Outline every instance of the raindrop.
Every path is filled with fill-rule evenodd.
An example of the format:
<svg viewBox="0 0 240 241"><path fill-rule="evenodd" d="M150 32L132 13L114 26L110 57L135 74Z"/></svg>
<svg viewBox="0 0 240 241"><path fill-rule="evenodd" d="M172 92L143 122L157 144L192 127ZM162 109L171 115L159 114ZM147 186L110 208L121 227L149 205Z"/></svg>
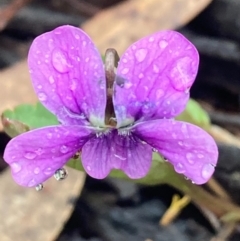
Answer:
<svg viewBox="0 0 240 241"><path fill-rule="evenodd" d="M127 59L125 58L121 61L123 61L123 63L127 63Z"/></svg>
<svg viewBox="0 0 240 241"><path fill-rule="evenodd" d="M197 157L200 159L204 158L204 155L202 154L197 154Z"/></svg>
<svg viewBox="0 0 240 241"><path fill-rule="evenodd" d="M86 46L87 42L85 41L83 41L82 44L84 46Z"/></svg>
<svg viewBox="0 0 240 241"><path fill-rule="evenodd" d="M44 174L48 176L52 174L52 168L49 167L44 170Z"/></svg>
<svg viewBox="0 0 240 241"><path fill-rule="evenodd" d="M153 64L153 72L155 73L159 73L159 67L155 64Z"/></svg>
<svg viewBox="0 0 240 241"><path fill-rule="evenodd" d="M50 133L47 133L47 138L50 139L52 138L52 133L48 132Z"/></svg>
<svg viewBox="0 0 240 241"><path fill-rule="evenodd" d="M135 52L135 56L138 62L140 62L144 61L145 57L146 58L148 51L149 50L145 49L141 48L143 49L139 49Z"/></svg>
<svg viewBox="0 0 240 241"><path fill-rule="evenodd" d="M69 148L66 146L64 145L60 147L60 152L64 154L68 152Z"/></svg>
<svg viewBox="0 0 240 241"><path fill-rule="evenodd" d="M38 167L37 166L34 170L34 174L36 174L36 175L40 173L40 168Z"/></svg>
<svg viewBox="0 0 240 241"><path fill-rule="evenodd" d="M15 173L19 173L17 172L21 171L21 165L19 163L15 162L14 161L11 165L12 171Z"/></svg>
<svg viewBox="0 0 240 241"><path fill-rule="evenodd" d="M183 146L183 142L181 141L178 142L179 146Z"/></svg>
<svg viewBox="0 0 240 241"><path fill-rule="evenodd" d="M125 68L120 72L123 74L127 74L129 72L129 68Z"/></svg>
<svg viewBox="0 0 240 241"><path fill-rule="evenodd" d="M41 92L41 93L38 94L38 97L40 101L46 101L47 99L47 98L46 94Z"/></svg>
<svg viewBox="0 0 240 241"><path fill-rule="evenodd" d="M65 73L69 72L70 67L69 60L65 52L59 49L54 49L52 53L52 63L54 67L57 71L61 73Z"/></svg>
<svg viewBox="0 0 240 241"><path fill-rule="evenodd" d="M68 175L66 169L62 168L59 169L55 172L54 177L57 181L64 180L67 176Z"/></svg>
<svg viewBox="0 0 240 241"><path fill-rule="evenodd" d="M30 160L34 160L32 159L36 158L37 154L32 152L28 152L23 156L26 158Z"/></svg>
<svg viewBox="0 0 240 241"><path fill-rule="evenodd" d="M50 76L49 79L48 79L50 84L53 84L55 81L53 77L54 76Z"/></svg>
<svg viewBox="0 0 240 241"><path fill-rule="evenodd" d="M41 63L41 61L37 61L37 64L40 65Z"/></svg>
<svg viewBox="0 0 240 241"><path fill-rule="evenodd" d="M215 168L212 164L208 163L209 164L205 164L203 165L201 173L203 178L207 180L208 179L211 177L215 169Z"/></svg>
<svg viewBox="0 0 240 241"><path fill-rule="evenodd" d="M42 89L42 85L38 85L37 87L38 89Z"/></svg>
<svg viewBox="0 0 240 241"><path fill-rule="evenodd" d="M163 40L159 41L159 47L162 49L166 48L168 46L168 42L166 40Z"/></svg>
<svg viewBox="0 0 240 241"><path fill-rule="evenodd" d="M188 163L193 164L196 162L193 160L194 156L193 154L189 152L189 153L186 154L186 156Z"/></svg>
<svg viewBox="0 0 240 241"><path fill-rule="evenodd" d="M158 152L159 151L155 148L152 148L153 153L154 152Z"/></svg>
<svg viewBox="0 0 240 241"><path fill-rule="evenodd" d="M154 37L150 37L149 40L149 42L153 42L154 41Z"/></svg>
<svg viewBox="0 0 240 241"><path fill-rule="evenodd" d="M36 191L41 191L43 188L43 184L41 183L39 184L35 187Z"/></svg>
<svg viewBox="0 0 240 241"><path fill-rule="evenodd" d="M36 185L36 183L35 179L32 179L30 182L29 180L28 187L32 187Z"/></svg>
<svg viewBox="0 0 240 241"><path fill-rule="evenodd" d="M85 60L85 62L89 62L89 58L88 56Z"/></svg>
<svg viewBox="0 0 240 241"><path fill-rule="evenodd" d="M141 79L145 76L143 75L145 74L141 73L138 75L139 79Z"/></svg>
<svg viewBox="0 0 240 241"><path fill-rule="evenodd" d="M186 171L182 163L177 163L174 167L176 172L179 173L184 173Z"/></svg>
<svg viewBox="0 0 240 241"><path fill-rule="evenodd" d="M120 76L117 75L115 78L115 80L116 84L122 88L123 86L124 88L125 79Z"/></svg>
<svg viewBox="0 0 240 241"><path fill-rule="evenodd" d="M80 37L77 33L75 36L76 39L80 39Z"/></svg>
<svg viewBox="0 0 240 241"><path fill-rule="evenodd" d="M70 90L74 91L75 89L76 91L77 85L77 81L78 83L77 79L72 79L71 82L70 86Z"/></svg>

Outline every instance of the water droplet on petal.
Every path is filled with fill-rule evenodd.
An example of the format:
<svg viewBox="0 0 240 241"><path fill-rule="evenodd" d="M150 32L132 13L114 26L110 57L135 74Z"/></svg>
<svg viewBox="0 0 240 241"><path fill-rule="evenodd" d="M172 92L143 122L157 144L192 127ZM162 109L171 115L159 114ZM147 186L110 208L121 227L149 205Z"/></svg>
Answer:
<svg viewBox="0 0 240 241"><path fill-rule="evenodd" d="M127 74L129 72L129 68L125 68L120 72L123 74Z"/></svg>
<svg viewBox="0 0 240 241"><path fill-rule="evenodd" d="M43 152L44 152L42 148L38 148L35 152L38 156L39 155L43 154Z"/></svg>
<svg viewBox="0 0 240 241"><path fill-rule="evenodd" d="M177 173L184 173L186 171L183 165L184 164L178 163L174 166L174 168Z"/></svg>
<svg viewBox="0 0 240 241"><path fill-rule="evenodd" d="M31 179L33 180L30 180L27 186L30 187L36 186L36 182L35 179Z"/></svg>
<svg viewBox="0 0 240 241"><path fill-rule="evenodd" d="M80 39L80 37L77 33L75 36L76 39Z"/></svg>
<svg viewBox="0 0 240 241"><path fill-rule="evenodd" d="M47 168L43 171L44 174L48 176L52 174L52 168L49 167Z"/></svg>
<svg viewBox="0 0 240 241"><path fill-rule="evenodd" d="M40 173L40 168L38 167L37 166L34 170L34 174L36 174L36 175Z"/></svg>
<svg viewBox="0 0 240 241"><path fill-rule="evenodd" d="M38 85L37 87L38 89L42 89L42 85Z"/></svg>
<svg viewBox="0 0 240 241"><path fill-rule="evenodd" d="M125 58L124 57L122 61L124 62L122 63L127 63L127 59Z"/></svg>
<svg viewBox="0 0 240 241"><path fill-rule="evenodd" d="M67 173L66 169L62 168L58 169L55 173L54 176L57 181L63 180L67 177Z"/></svg>
<svg viewBox="0 0 240 241"><path fill-rule="evenodd" d="M155 64L153 64L153 72L155 73L159 73L159 69L160 70L158 66Z"/></svg>
<svg viewBox="0 0 240 241"><path fill-rule="evenodd" d="M50 133L47 133L47 138L50 139L52 138L52 133L48 132Z"/></svg>
<svg viewBox="0 0 240 241"><path fill-rule="evenodd" d="M68 152L69 148L66 146L64 145L60 147L60 152L64 154Z"/></svg>
<svg viewBox="0 0 240 241"><path fill-rule="evenodd" d="M30 160L32 160L36 158L37 154L33 152L28 152L23 156L26 158Z"/></svg>
<svg viewBox="0 0 240 241"><path fill-rule="evenodd" d="M194 156L193 154L189 152L189 153L186 154L186 157L189 164L194 164L195 163Z"/></svg>
<svg viewBox="0 0 240 241"><path fill-rule="evenodd" d="M177 143L181 146L183 146L183 143L184 142L180 141Z"/></svg>
<svg viewBox="0 0 240 241"><path fill-rule="evenodd" d="M69 60L66 53L63 51L59 49L54 49L52 53L52 63L54 67L57 71L61 73L65 73L69 72L71 66L69 62Z"/></svg>
<svg viewBox="0 0 240 241"><path fill-rule="evenodd" d="M72 79L71 82L70 86L70 90L74 91L75 89L76 91L77 85L78 80L76 79Z"/></svg>
<svg viewBox="0 0 240 241"><path fill-rule="evenodd" d="M208 163L209 164L205 164L203 165L201 173L203 178L207 180L211 177L215 169L215 168L212 164Z"/></svg>
<svg viewBox="0 0 240 241"><path fill-rule="evenodd" d="M197 157L200 159L204 158L204 155L202 154L197 154Z"/></svg>
<svg viewBox="0 0 240 241"><path fill-rule="evenodd" d="M87 42L85 41L83 41L82 44L84 46L86 46Z"/></svg>
<svg viewBox="0 0 240 241"><path fill-rule="evenodd" d="M135 55L136 58L138 62L140 62L144 61L145 57L146 58L148 51L147 49L142 49L144 48L136 50Z"/></svg>
<svg viewBox="0 0 240 241"><path fill-rule="evenodd" d="M173 65L173 67L170 72L170 80L173 87L174 88L177 90L182 91L189 91L189 87L190 88L194 78L195 78L197 68L194 67L192 58L185 56L186 57L179 58Z"/></svg>
<svg viewBox="0 0 240 241"><path fill-rule="evenodd" d="M17 172L21 171L21 169L22 169L20 164L16 162L13 162L11 165L12 171L15 173L19 173Z"/></svg>
<svg viewBox="0 0 240 241"><path fill-rule="evenodd" d="M35 187L36 191L41 191L43 188L43 184L41 183L39 184Z"/></svg>
<svg viewBox="0 0 240 241"><path fill-rule="evenodd" d="M159 151L155 148L152 148L153 153L154 152L158 152Z"/></svg>
<svg viewBox="0 0 240 241"><path fill-rule="evenodd" d="M53 76L50 76L49 79L49 83L52 84L56 81L54 79Z"/></svg>
<svg viewBox="0 0 240 241"><path fill-rule="evenodd" d="M85 62L89 62L89 58L88 56L85 60Z"/></svg>
<svg viewBox="0 0 240 241"><path fill-rule="evenodd" d="M90 166L86 166L86 169L89 171L91 171L91 167Z"/></svg>
<svg viewBox="0 0 240 241"><path fill-rule="evenodd" d="M145 74L141 73L138 75L139 79L141 79L145 76L143 75Z"/></svg>
<svg viewBox="0 0 240 241"><path fill-rule="evenodd" d="M38 94L38 97L40 101L46 101L47 99L47 98L46 94L41 92L41 93Z"/></svg>
<svg viewBox="0 0 240 241"><path fill-rule="evenodd" d="M153 42L154 41L154 37L150 37L149 40L149 42Z"/></svg>
<svg viewBox="0 0 240 241"><path fill-rule="evenodd" d="M163 40L159 41L159 47L162 49L166 48L168 46L168 42L166 40Z"/></svg>

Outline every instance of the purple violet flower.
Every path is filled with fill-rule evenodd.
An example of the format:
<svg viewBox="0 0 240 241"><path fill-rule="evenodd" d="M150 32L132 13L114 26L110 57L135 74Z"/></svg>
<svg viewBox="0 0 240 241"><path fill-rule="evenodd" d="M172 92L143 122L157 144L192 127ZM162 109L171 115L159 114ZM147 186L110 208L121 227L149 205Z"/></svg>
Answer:
<svg viewBox="0 0 240 241"><path fill-rule="evenodd" d="M78 28L70 26L63 26L41 35L35 39L29 51L28 62L33 85L39 99L46 108L57 116L60 124L56 126L50 126L29 131L14 138L7 145L4 155L5 160L11 167L13 178L20 185L30 187L40 185L49 178L67 162L75 154L81 151L81 158L84 169L90 176L100 179L105 178L109 173L111 169L122 169L130 178L135 179L144 177L150 169L153 151L157 151L167 159L174 167L177 173L181 173L198 185L208 181L214 171L218 156L217 147L212 137L200 128L191 124L173 120L173 118L183 111L189 98L189 90L195 79L198 70L199 56L195 47L184 37L180 33L173 31L163 31L144 38L131 45L122 56L118 64L115 80L113 84L111 102L113 108L112 112L107 110L108 93L104 65L98 51L88 35Z"/></svg>

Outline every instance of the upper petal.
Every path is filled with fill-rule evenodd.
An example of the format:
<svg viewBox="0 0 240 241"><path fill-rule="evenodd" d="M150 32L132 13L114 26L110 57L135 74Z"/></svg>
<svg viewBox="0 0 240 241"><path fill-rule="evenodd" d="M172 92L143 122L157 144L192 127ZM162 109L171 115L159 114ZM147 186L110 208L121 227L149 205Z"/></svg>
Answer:
<svg viewBox="0 0 240 241"><path fill-rule="evenodd" d="M152 158L152 150L150 146L145 143L143 143L136 137L132 135L128 136L123 136L118 134L117 131L111 131L113 132L98 137L92 138L84 145L82 149L82 153L81 157L83 166L86 172L91 176L95 178L101 179L106 177L109 173L111 169L120 169L124 171L130 178L135 179L144 177L150 169Z"/></svg>
<svg viewBox="0 0 240 241"><path fill-rule="evenodd" d="M171 120L154 120L152 121L144 122L135 126L134 131L140 138L156 149L173 164L176 171L183 174L197 184L202 184L207 182L213 174L218 158L218 151L216 143L210 135L200 128L191 124L183 122Z"/></svg>
<svg viewBox="0 0 240 241"><path fill-rule="evenodd" d="M132 122L140 119L144 120L174 117L184 109L189 97L189 89L194 81L198 70L199 56L195 47L183 36L179 33L174 31L162 31L140 40L135 43L128 48L121 58L118 67L114 87L115 93L113 100L118 126L123 126Z"/></svg>
<svg viewBox="0 0 240 241"><path fill-rule="evenodd" d="M91 130L85 127L75 126L52 126L38 129L27 132L16 137L11 140L6 147L4 154L4 159L11 167L13 178L19 185L31 187L43 182L54 175L55 171L63 166L77 151L81 149L84 144L89 138L92 132Z"/></svg>
<svg viewBox="0 0 240 241"><path fill-rule="evenodd" d="M82 123L86 119L97 124L102 125L104 121L106 102L106 91L105 74L101 57L94 44L87 34L80 29L72 26L62 26L37 37L33 42L29 51L28 62L33 85L39 99L52 113L56 114L58 118L61 122L67 124Z"/></svg>

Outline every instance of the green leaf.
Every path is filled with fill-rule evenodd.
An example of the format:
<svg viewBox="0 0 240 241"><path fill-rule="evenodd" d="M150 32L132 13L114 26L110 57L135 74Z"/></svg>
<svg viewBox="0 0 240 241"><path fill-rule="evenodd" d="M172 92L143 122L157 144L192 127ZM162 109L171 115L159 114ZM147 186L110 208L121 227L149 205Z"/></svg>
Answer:
<svg viewBox="0 0 240 241"><path fill-rule="evenodd" d="M7 110L3 112L2 117L2 121L5 132L11 137L13 137L26 131L30 129L33 129L42 127L47 126L54 125L58 124L58 121L56 117L44 107L41 103L38 103L34 105L27 104L23 104L18 106L12 110Z"/></svg>
<svg viewBox="0 0 240 241"><path fill-rule="evenodd" d="M210 119L206 111L202 108L198 102L192 99L189 99L186 108L180 115L175 118L177 120L185 121L196 125L206 130L209 129L210 125Z"/></svg>

